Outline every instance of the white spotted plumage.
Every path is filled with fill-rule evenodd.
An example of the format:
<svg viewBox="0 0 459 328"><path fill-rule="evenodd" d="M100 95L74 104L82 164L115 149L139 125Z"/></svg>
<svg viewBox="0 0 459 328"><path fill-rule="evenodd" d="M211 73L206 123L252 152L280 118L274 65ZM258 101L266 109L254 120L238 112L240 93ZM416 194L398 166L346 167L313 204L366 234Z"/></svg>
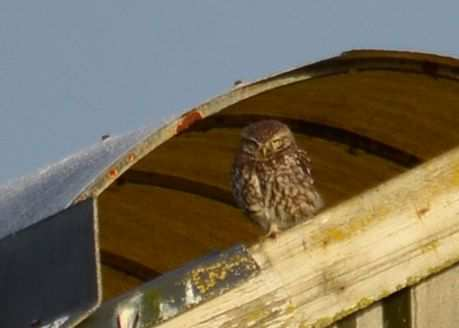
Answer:
<svg viewBox="0 0 459 328"><path fill-rule="evenodd" d="M288 228L312 217L323 205L322 199L315 187L311 174L310 161L306 152L298 147L292 133L286 125L278 121L268 120L254 123L243 129L241 134L242 138L240 148L234 159L232 174L232 190L237 205L269 235Z"/></svg>

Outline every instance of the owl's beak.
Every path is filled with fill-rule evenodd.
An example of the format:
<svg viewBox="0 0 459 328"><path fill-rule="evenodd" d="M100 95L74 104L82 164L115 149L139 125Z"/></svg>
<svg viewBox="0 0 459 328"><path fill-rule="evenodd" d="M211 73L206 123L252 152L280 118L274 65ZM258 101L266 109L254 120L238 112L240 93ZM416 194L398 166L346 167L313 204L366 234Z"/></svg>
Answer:
<svg viewBox="0 0 459 328"><path fill-rule="evenodd" d="M268 150L266 147L262 147L261 150L263 157L266 157Z"/></svg>

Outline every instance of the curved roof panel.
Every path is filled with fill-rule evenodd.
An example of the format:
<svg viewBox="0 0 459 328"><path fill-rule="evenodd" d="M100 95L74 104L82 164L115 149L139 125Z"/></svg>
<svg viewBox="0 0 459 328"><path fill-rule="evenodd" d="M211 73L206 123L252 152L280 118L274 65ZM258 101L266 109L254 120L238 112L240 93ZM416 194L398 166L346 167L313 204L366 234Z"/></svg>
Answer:
<svg viewBox="0 0 459 328"><path fill-rule="evenodd" d="M169 139L186 131L208 131L208 135L196 133L188 138L181 138L176 147L171 142L169 151L182 153L176 156L192 156L194 147L204 143L220 154L218 158L226 158L228 154L219 144L213 145L211 141L221 138L232 144L237 141L237 132L227 128L238 127L264 117L278 118L286 121L295 129L319 140L309 145L320 153L321 149L329 147L331 153L341 154L343 149L335 147L337 143L346 144L350 149L357 148L387 159L395 165L389 175L401 171L397 166L410 167L447 149L458 142L458 133L447 126L457 126L455 111L444 110L436 116L431 110L436 107L446 108L457 102L459 69L459 60L434 55L405 52L363 50L347 52L340 56L294 69L248 84L240 84L228 92L192 109L177 119L161 127L152 126L121 137L111 138L45 169L33 176L20 179L0 188L0 238L26 227L60 211L81 200L98 195L136 163L137 172L131 172L131 179L140 179L138 173L149 162L147 154ZM213 183L200 184L198 191L229 203L228 195L219 191L226 182L222 172L214 172L211 166L201 178ZM328 170L328 177L323 179L324 189L330 188L330 198L337 200L349 195L344 186L331 185L343 172ZM317 156L319 164L325 167L333 160L345 157L336 155L334 159ZM361 190L367 185L356 182L355 190ZM192 170L183 174L198 176L199 171ZM175 155L165 154L163 160L171 160ZM350 178L346 183L353 185L355 179ZM186 171L194 165L187 164ZM211 130L218 126L221 130ZM181 188L187 188L182 182Z"/></svg>
<svg viewBox="0 0 459 328"><path fill-rule="evenodd" d="M389 133L385 133L384 122L374 122L374 126L384 130L369 134L365 132L369 117L362 115L372 103L380 109L390 110L390 101L393 102L393 111L382 118L404 122L405 116L397 114L401 105L409 110L421 104L419 121L414 123L428 125L422 115L433 106L433 102L443 99L440 105L445 106L453 100L451 95L458 91L459 61L453 58L410 52L371 50L357 50L346 52L339 56L312 64L303 66L250 83L241 83L230 91L190 110L179 118L165 125L157 131L152 130L142 143L136 145L131 151L135 163L165 141L186 130L197 122L209 117L223 110L222 116L215 116L207 126L223 124L240 125L241 114L246 115L245 123L268 116L288 120L306 121L311 123L309 129L320 130L327 126L337 128L334 133L349 133L378 142L385 152L399 161L414 163L417 157L425 158L430 157L437 151L433 149L418 149L423 144L414 138L412 142L396 140L386 142ZM113 165L114 175L103 174L79 197L86 198L90 194L99 194L121 174L133 165L133 161L121 160ZM440 118L447 121L452 114L446 110ZM402 154L395 152L396 148L408 150L411 154ZM430 99L430 103L423 103L419 96ZM411 115L416 118L417 113L406 111L404 115ZM411 160L404 155L412 155ZM341 106L344 110L336 111ZM348 117L341 117L342 113Z"/></svg>
<svg viewBox="0 0 459 328"><path fill-rule="evenodd" d="M89 187L100 174L128 150L144 138L153 128L146 128L122 136L109 138L94 145L78 153L68 157L39 171L33 175L20 178L0 187L0 239L52 215L68 207L82 191Z"/></svg>

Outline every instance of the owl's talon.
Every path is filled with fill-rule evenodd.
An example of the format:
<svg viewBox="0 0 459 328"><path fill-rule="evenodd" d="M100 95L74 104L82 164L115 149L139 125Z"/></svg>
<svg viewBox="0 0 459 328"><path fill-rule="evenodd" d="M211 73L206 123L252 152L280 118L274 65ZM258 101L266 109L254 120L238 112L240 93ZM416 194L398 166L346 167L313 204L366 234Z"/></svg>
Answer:
<svg viewBox="0 0 459 328"><path fill-rule="evenodd" d="M277 225L278 224L271 224L268 233L266 234L266 238L275 239L273 240L277 239L279 233L279 229Z"/></svg>
<svg viewBox="0 0 459 328"><path fill-rule="evenodd" d="M276 240L278 236L278 232L276 231L277 232L273 232L267 236L267 237L271 239Z"/></svg>

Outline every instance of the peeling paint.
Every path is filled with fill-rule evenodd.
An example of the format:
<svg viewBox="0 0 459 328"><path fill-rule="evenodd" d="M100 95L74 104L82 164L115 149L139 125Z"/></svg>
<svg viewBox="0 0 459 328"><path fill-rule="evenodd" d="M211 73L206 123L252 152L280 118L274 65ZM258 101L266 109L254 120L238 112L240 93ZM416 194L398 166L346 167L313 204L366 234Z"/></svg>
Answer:
<svg viewBox="0 0 459 328"><path fill-rule="evenodd" d="M124 302L118 306L115 312L116 317L115 319L117 328L137 328L139 327L141 311L140 312L140 307L142 300L143 295L139 293L130 298L127 302Z"/></svg>
<svg viewBox="0 0 459 328"><path fill-rule="evenodd" d="M109 172L109 176L113 178L117 176L118 174L118 170L116 168L112 168Z"/></svg>
<svg viewBox="0 0 459 328"><path fill-rule="evenodd" d="M192 285L191 280L187 280L185 287L185 306L188 306L196 304L200 302L202 298L200 297L202 296L196 295L196 294Z"/></svg>
<svg viewBox="0 0 459 328"><path fill-rule="evenodd" d="M177 125L176 132L178 134L184 131L194 124L196 122L202 119L202 114L198 111L194 110L187 113L183 115Z"/></svg>
<svg viewBox="0 0 459 328"><path fill-rule="evenodd" d="M159 318L162 320L166 320L173 317L179 313L179 309L175 306L170 303L165 302L161 302L159 305Z"/></svg>

